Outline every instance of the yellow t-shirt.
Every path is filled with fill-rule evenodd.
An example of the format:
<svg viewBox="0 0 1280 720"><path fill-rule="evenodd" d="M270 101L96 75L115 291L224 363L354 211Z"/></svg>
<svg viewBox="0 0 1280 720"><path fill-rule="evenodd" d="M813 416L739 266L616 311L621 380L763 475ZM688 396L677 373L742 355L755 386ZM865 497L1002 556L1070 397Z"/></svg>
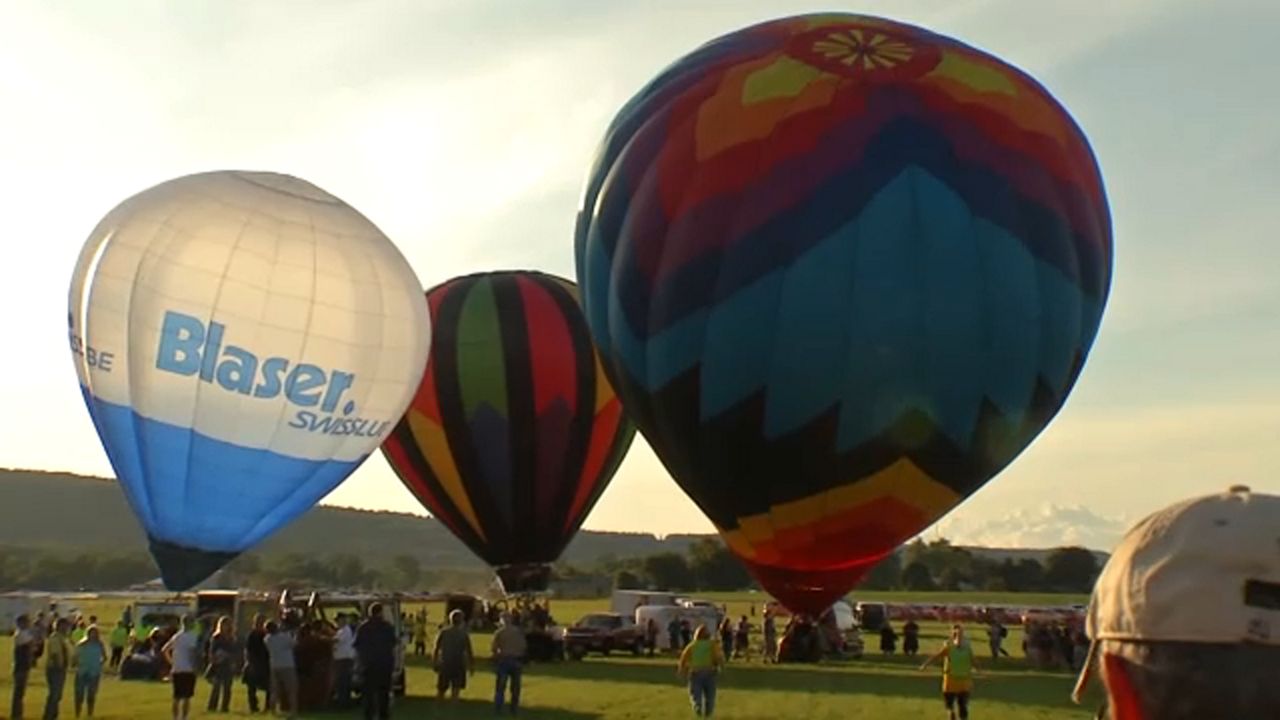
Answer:
<svg viewBox="0 0 1280 720"><path fill-rule="evenodd" d="M972 670L973 651L971 646L958 647L949 644L945 651L943 667L943 677L942 690L944 694L954 694L971 692L973 687Z"/></svg>

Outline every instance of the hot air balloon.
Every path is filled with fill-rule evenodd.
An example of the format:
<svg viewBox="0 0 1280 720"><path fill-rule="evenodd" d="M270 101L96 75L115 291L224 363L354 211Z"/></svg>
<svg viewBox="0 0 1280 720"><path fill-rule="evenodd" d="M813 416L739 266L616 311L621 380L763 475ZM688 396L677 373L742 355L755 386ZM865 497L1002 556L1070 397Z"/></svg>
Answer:
<svg viewBox="0 0 1280 720"><path fill-rule="evenodd" d="M400 252L376 226L346 203L304 180L276 173L215 171L172 179L128 198L103 218L83 246L69 292L70 339L78 377L93 422L131 508L146 531L166 588L189 590L237 555L292 521L339 485L383 441L410 401L429 351L430 325L420 283Z"/></svg>
<svg viewBox="0 0 1280 720"><path fill-rule="evenodd" d="M817 613L848 591L875 562L941 517L1007 466L1055 416L1076 381L1098 330L1111 279L1112 243L1109 212L1099 168L1083 133L1059 103L1032 78L995 57L924 29L871 16L830 14L791 17L759 24L715 39L671 65L627 103L611 123L590 174L576 229L577 272L591 333L624 406L674 478L768 591L796 612Z"/></svg>
<svg viewBox="0 0 1280 720"><path fill-rule="evenodd" d="M410 408L381 448L385 457L408 489L473 552L494 568L507 594L545 590L551 566L571 540L620 465L635 432L602 370L578 303L576 286L565 279L533 271L501 271L475 274L448 280L426 293L435 335L425 373Z"/></svg>

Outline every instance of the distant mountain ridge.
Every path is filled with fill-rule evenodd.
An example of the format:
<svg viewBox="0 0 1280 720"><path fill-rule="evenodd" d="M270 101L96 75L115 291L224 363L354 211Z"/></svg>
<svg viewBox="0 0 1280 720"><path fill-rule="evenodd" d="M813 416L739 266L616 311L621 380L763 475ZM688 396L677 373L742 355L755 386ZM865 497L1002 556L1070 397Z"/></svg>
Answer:
<svg viewBox="0 0 1280 720"><path fill-rule="evenodd" d="M95 550L146 551L146 538L114 479L45 471L0 469L0 546ZM288 553L319 554L345 553L387 559L401 554L414 557L425 567L444 569L482 569L486 566L441 523L432 518L402 513L317 506L254 549L267 555ZM609 556L621 558L668 552L683 553L700 535L673 535L660 539L652 534L583 531L570 543L561 560L574 565L590 565Z"/></svg>
<svg viewBox="0 0 1280 720"><path fill-rule="evenodd" d="M146 551L146 538L114 480L66 473L0 468L0 546L76 550ZM426 568L453 570L482 570L486 566L436 519L403 513L317 506L264 542L255 552L268 555L292 553L317 554L348 553L367 558L376 557L387 560L396 555L411 555ZM586 568L606 558L641 557L663 552L684 553L693 542L708 535L693 534L671 535L661 538L648 534L582 530L569 545L561 561ZM1053 549L991 548L956 545L975 555L998 560L1031 558L1042 563ZM1108 554L1093 550L1101 564Z"/></svg>

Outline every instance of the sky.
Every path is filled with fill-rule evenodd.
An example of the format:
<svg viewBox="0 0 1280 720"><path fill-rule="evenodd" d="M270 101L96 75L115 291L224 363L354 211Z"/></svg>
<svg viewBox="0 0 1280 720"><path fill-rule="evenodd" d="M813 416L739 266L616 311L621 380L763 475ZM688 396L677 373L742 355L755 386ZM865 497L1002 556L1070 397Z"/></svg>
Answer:
<svg viewBox="0 0 1280 720"><path fill-rule="evenodd" d="M1280 4L1265 0L1109 0L928 0L816 5L790 1L608 0L187 0L183 2L10 0L0 5L0 188L8 251L0 272L0 466L112 474L80 396L65 334L67 291L77 252L98 220L125 197L170 178L217 168L268 170L304 177L356 207L397 243L426 287L473 270L533 268L573 278L572 228L586 174L603 131L621 105L667 64L718 35L774 17L821 10L852 10L919 24L990 52L1034 75L1067 107L1088 136L1102 168L1114 221L1115 269L1109 304L1089 361L1064 410L1013 464L924 534L968 542L1021 547L1077 542L1106 550L1132 522L1168 503L1243 482L1258 491L1280 493L1280 93L1275 90L1274 28L1280 27ZM664 534L712 529L639 439L584 527ZM376 452L324 503L421 513L420 507Z"/></svg>

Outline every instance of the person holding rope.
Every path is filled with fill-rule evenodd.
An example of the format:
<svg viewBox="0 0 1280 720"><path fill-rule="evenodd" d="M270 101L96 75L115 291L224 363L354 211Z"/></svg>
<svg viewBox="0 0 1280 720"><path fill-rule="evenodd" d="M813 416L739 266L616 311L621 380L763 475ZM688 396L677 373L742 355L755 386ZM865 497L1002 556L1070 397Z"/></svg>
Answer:
<svg viewBox="0 0 1280 720"><path fill-rule="evenodd" d="M951 720L967 720L970 696L972 692L974 675L977 670L974 651L961 625L956 624L952 626L950 638L939 651L930 657L919 668L924 671L929 665L938 660L943 660L942 670L943 674L942 690L945 704Z"/></svg>

